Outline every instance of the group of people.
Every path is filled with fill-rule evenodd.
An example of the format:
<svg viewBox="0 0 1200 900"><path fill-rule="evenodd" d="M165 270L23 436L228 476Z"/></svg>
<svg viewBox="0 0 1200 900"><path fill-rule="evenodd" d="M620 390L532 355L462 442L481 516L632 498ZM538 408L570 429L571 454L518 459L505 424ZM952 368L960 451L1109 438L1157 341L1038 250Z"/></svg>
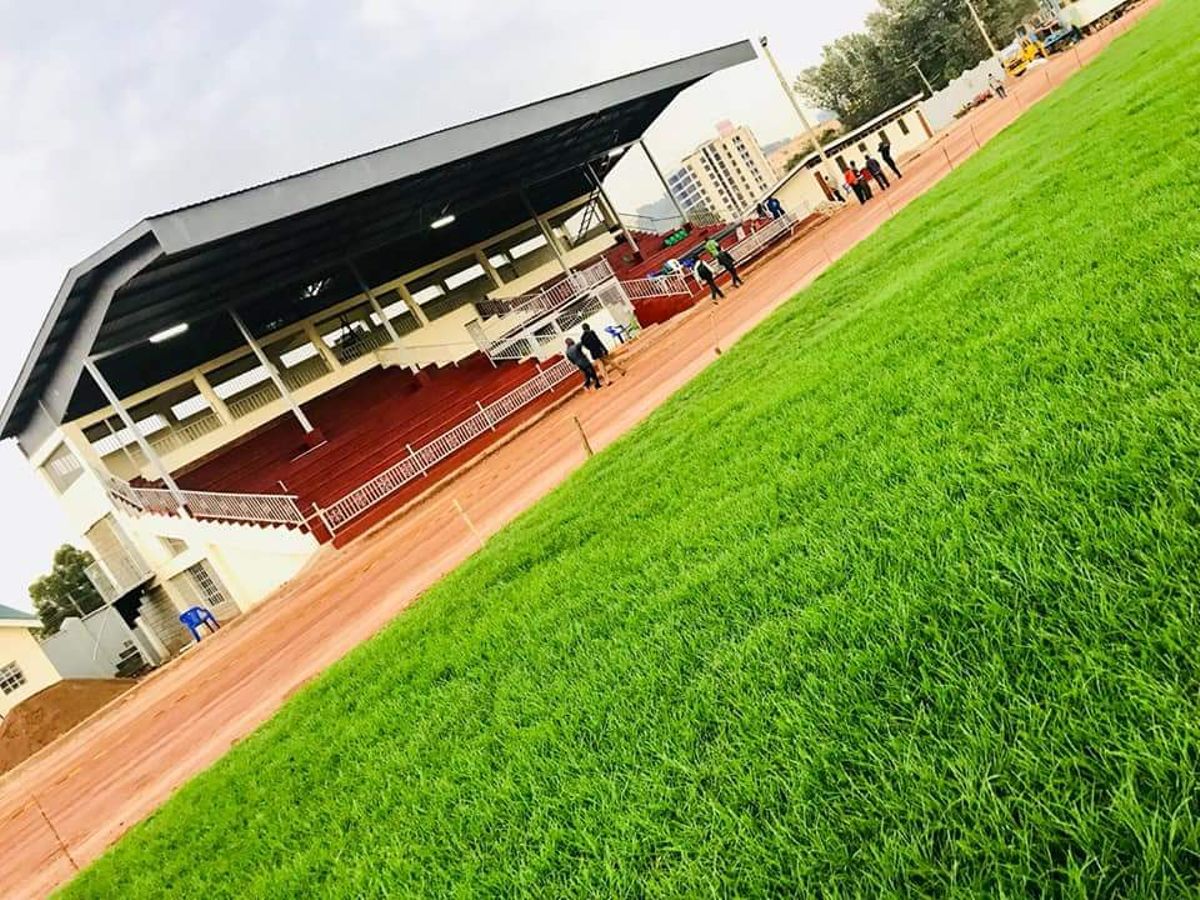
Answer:
<svg viewBox="0 0 1200 900"><path fill-rule="evenodd" d="M627 372L620 364L610 359L606 359L609 355L608 349L595 331L585 322L582 326L582 334L579 343L568 337L565 342L565 357L585 375L585 390L598 389L612 380L609 374L610 368L624 376Z"/></svg>
<svg viewBox="0 0 1200 900"><path fill-rule="evenodd" d="M884 169L884 165L868 152L864 159L864 165L860 168L856 161L851 160L844 174L844 179L847 186L854 194L862 205L873 199L872 182L882 190L890 189L890 180ZM886 138L879 144L878 151L880 156L897 179L903 177L891 154L891 147Z"/></svg>
<svg viewBox="0 0 1200 900"><path fill-rule="evenodd" d="M565 339L565 357L582 372L585 378L585 390L598 389L611 380L609 370L614 370L622 375L626 374L625 368L610 358L609 350L595 331L585 322L582 326L582 334L578 342L571 338ZM729 250L720 246L719 242L711 237L697 255L691 272L710 289L711 300L715 303L726 296L716 282L716 273L703 256L704 251L730 275L733 288L740 287L743 282L738 272L736 262ZM668 273L683 272L683 266L676 261L670 260L665 268Z"/></svg>

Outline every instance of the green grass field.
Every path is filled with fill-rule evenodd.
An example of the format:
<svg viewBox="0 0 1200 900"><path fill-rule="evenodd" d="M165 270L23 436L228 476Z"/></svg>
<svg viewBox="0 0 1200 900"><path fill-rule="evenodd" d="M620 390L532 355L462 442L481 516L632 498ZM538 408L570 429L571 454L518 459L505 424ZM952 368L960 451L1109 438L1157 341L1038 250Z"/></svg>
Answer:
<svg viewBox="0 0 1200 900"><path fill-rule="evenodd" d="M65 893L76 897L487 896L635 897L1196 896L1200 889L1200 531L1200 3L1168 0L1146 21L758 328L643 424L510 527L378 637L345 659L82 875Z"/></svg>

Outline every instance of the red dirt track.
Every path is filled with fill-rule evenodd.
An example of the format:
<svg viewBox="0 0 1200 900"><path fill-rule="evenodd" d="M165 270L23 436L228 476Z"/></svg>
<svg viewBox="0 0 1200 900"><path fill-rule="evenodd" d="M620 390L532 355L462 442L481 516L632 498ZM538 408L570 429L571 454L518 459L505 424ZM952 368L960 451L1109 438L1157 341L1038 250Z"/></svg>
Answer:
<svg viewBox="0 0 1200 900"><path fill-rule="evenodd" d="M585 456L572 417L579 417L596 451L623 435L714 359L714 337L726 348L912 199L924 192L989 139L1123 32L1153 4L1144 4L1122 20L1021 78L1004 101L992 100L956 123L905 165L905 178L864 208L853 203L815 231L749 268L746 285L715 309L706 302L664 325L649 329L629 353L629 374L598 393L577 395L395 520L338 551L328 546L303 573L260 607L144 681L87 722L0 779L0 897L41 897L74 875L73 861L84 866L276 711L290 694L379 630L438 579L479 548L476 539L452 503L457 499L483 536L493 534L584 464ZM61 849L47 818L64 841L71 858Z"/></svg>

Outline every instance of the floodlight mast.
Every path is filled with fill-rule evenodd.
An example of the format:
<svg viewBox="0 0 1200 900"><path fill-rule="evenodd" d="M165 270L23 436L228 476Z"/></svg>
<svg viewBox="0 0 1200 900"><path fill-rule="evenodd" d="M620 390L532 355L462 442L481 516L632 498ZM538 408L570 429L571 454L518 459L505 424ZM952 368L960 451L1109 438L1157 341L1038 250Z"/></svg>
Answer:
<svg viewBox="0 0 1200 900"><path fill-rule="evenodd" d="M764 55L771 65L784 92L799 118L826 174L836 187L841 177L826 156L819 142L818 137L796 98L794 90L790 87L783 73L768 46L768 39L765 35L760 38L760 44Z"/></svg>

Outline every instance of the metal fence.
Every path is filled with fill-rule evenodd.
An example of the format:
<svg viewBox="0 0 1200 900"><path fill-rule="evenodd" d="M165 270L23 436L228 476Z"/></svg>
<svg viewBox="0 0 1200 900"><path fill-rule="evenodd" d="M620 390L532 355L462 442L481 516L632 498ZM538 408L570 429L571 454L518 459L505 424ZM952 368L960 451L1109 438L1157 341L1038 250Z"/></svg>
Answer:
<svg viewBox="0 0 1200 900"><path fill-rule="evenodd" d="M209 411L198 416L186 423L157 433L148 439L153 448L160 453L167 453L184 446L220 428L222 423L216 413Z"/></svg>
<svg viewBox="0 0 1200 900"><path fill-rule="evenodd" d="M194 518L267 524L303 526L307 523L297 504L295 495L283 494L231 493L184 490L180 492L186 511ZM166 489L131 486L118 478L110 478L108 485L109 494L135 513L177 516L181 511L181 505L175 494Z"/></svg>
<svg viewBox="0 0 1200 900"><path fill-rule="evenodd" d="M502 299L490 299L479 301L474 305L482 317L538 314L552 311L569 302L592 287L612 277L614 273L606 259L602 259L590 267L570 274L565 278L539 292Z"/></svg>
<svg viewBox="0 0 1200 900"><path fill-rule="evenodd" d="M691 290L684 276L675 274L653 278L635 279L622 281L621 285L629 299L647 299L657 297L679 295L690 295Z"/></svg>
<svg viewBox="0 0 1200 900"><path fill-rule="evenodd" d="M333 534L344 528L365 512L482 434L495 429L496 425L573 375L577 370L568 360L562 360L540 371L538 375L477 412L419 448L408 447L408 455L321 511L322 520Z"/></svg>

